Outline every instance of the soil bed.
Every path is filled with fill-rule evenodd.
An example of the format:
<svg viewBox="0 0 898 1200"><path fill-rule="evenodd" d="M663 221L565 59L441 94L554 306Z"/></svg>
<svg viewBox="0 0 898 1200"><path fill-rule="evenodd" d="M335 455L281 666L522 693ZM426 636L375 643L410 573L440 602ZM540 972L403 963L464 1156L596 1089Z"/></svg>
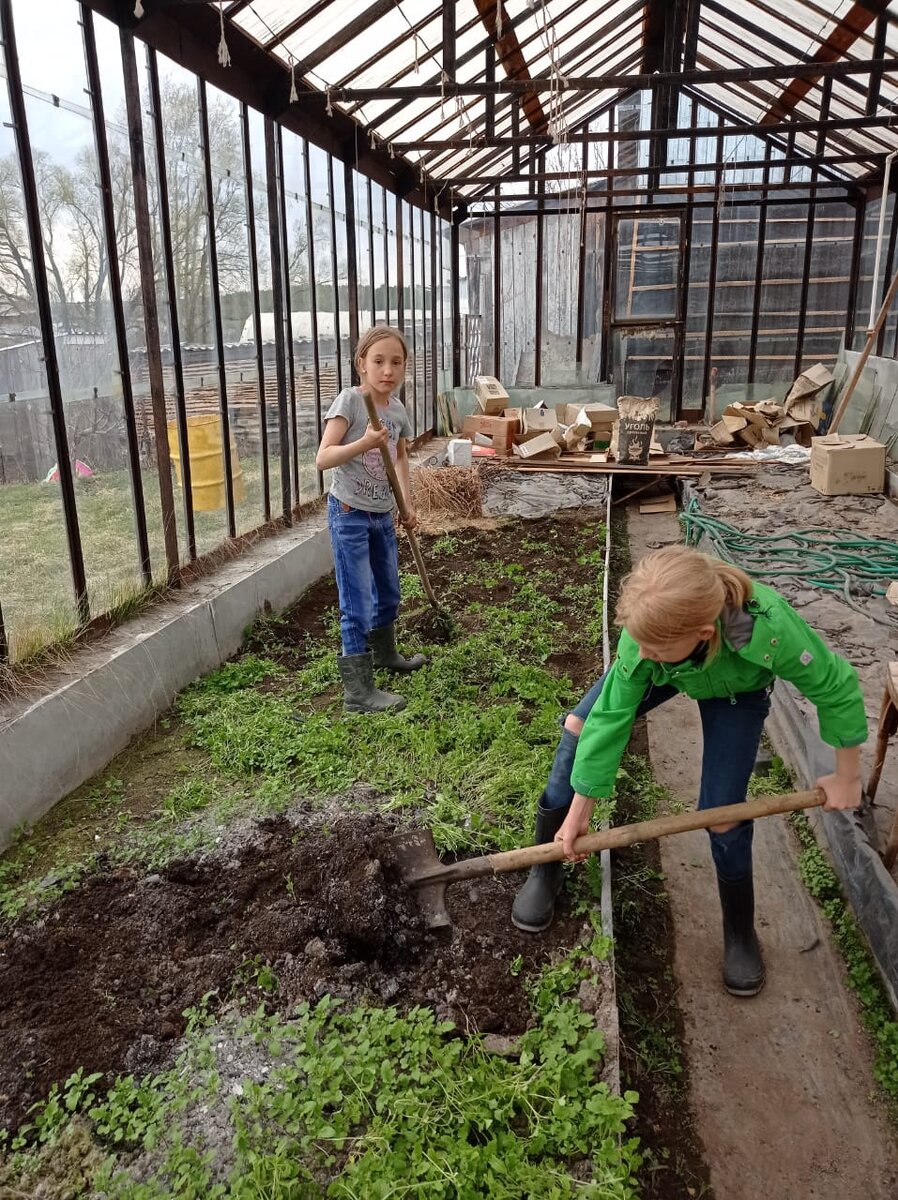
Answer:
<svg viewBox="0 0 898 1200"><path fill-rule="evenodd" d="M442 855L490 852L531 841L533 811L557 741L558 718L600 672L603 509L447 531L421 540L436 594L460 624L453 644L426 644L428 608L403 543L402 645L432 657L427 670L393 685L409 699L406 712L372 720L342 714L334 657L337 643L336 595L332 578L318 583L287 613L258 622L242 655L187 691L158 727L59 807L0 867L0 901L11 917L0 926L0 1122L14 1129L52 1089L81 1069L96 1093L120 1094L120 1078L172 1072L205 1086L190 1062L198 1007L226 1030L215 1045L234 1098L253 1080L261 1086L278 1065L257 1049L250 1054L228 1023L237 1014L255 1012L259 1020L316 1021L314 1006L340 1001L345 1031L338 1036L355 1037L364 1013L395 1009L396 1018L421 1023L418 1013L432 1011L461 1040L480 1034L501 1058L496 1069L483 1059L474 1039L474 1066L461 1070L479 1090L479 1072L540 1072L538 1083L523 1085L507 1074L480 1133L455 1134L455 1112L442 1123L452 1146L468 1137L483 1158L460 1169L485 1172L471 1195L541 1195L549 1180L601 1180L602 1196L630 1196L632 1145L621 1134L645 1136L659 1154L684 1165L684 1179L700 1179L699 1168L685 1170L693 1148L679 1134L683 1092L651 1099L652 1071L626 1073L645 1094L634 1119L627 1099L599 1094L603 970L596 959L598 882L595 861L570 872L553 929L537 938L515 930L507 916L520 875L454 885L448 891L452 930L426 931L412 897L396 879L390 838L413 825L431 825ZM206 1117L184 1117L186 1098L163 1125L202 1155L214 1151L208 1177L195 1164L192 1196L241 1171L233 1116L213 1094L203 1106ZM347 1162L347 1146L325 1165L290 1124L278 1133L292 1163L314 1164L315 1187L301 1195L323 1195ZM126 1125L118 1167L178 1195L172 1161L134 1164L140 1146L133 1123ZM23 1194L33 1194L45 1156L33 1131L24 1140L31 1157L13 1181ZM409 1165L387 1167L376 1156L410 1141L392 1132L374 1140L375 1179L385 1172L406 1181ZM639 922L625 926L623 960L639 970ZM312 1070L278 1085L273 1096L297 1087L315 1092ZM579 1095L569 1130L552 1098ZM515 1164L514 1187L490 1179L495 1163ZM111 1134L90 1133L92 1153L108 1154ZM544 1036L515 1062L517 1039ZM356 1181L333 1195L373 1194ZM267 1117L250 1145L260 1145L274 1125ZM349 1055L354 1062L371 1040L366 1032ZM667 945L653 975L660 994ZM146 1090L134 1111L156 1111ZM73 1106L96 1124L87 1101ZM430 1195L456 1195L444 1181ZM362 1145L359 1126L349 1129L352 1144Z"/></svg>
<svg viewBox="0 0 898 1200"><path fill-rule="evenodd" d="M16 1126L30 1106L79 1067L108 1074L157 1070L169 1060L171 1044L185 1031L184 1012L212 992L227 1000L236 979L258 984L264 964L274 977L269 1007L287 1013L303 1000L314 1002L326 994L349 1001L429 1006L462 1029L512 1036L534 1023L521 982L508 971L517 954L526 955L529 970L538 969L554 952L575 942L581 924L568 913L538 942L515 929L507 918L516 877L453 885L448 894L453 929L426 931L413 897L397 878L389 842L397 825L373 813L338 816L326 829L281 818L263 822L231 858L186 859L148 876L127 869L93 877L36 921L9 931L0 946L0 991L6 999L0 1032L0 1110L4 1126Z"/></svg>

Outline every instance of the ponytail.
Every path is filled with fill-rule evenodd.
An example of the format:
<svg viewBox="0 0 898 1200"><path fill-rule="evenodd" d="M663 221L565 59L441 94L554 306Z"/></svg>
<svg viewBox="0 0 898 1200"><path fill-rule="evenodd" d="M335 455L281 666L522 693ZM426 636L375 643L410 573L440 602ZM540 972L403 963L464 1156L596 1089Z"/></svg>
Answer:
<svg viewBox="0 0 898 1200"><path fill-rule="evenodd" d="M670 546L647 555L624 580L617 606L616 623L627 630L636 641L656 645L678 640L708 626L715 626L725 607L742 608L752 595L752 581L740 568L684 546ZM709 654L713 655L719 648L720 636L717 630L709 645Z"/></svg>

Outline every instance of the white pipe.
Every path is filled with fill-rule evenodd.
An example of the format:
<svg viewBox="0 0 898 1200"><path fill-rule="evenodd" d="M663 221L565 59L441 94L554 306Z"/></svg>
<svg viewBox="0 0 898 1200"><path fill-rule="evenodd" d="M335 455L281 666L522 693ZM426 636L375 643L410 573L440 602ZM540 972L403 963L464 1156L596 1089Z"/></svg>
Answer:
<svg viewBox="0 0 898 1200"><path fill-rule="evenodd" d="M890 175L892 162L898 152L894 151L886 157L877 238L872 283L870 316L868 327L868 332L873 327L878 307L877 302L877 287L880 265L885 216L887 206Z"/></svg>

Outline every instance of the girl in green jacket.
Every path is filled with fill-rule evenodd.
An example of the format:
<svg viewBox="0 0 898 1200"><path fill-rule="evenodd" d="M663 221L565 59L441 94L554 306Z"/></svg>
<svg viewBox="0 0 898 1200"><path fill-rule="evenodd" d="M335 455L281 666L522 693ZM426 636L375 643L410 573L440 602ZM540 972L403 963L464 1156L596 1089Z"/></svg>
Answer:
<svg viewBox="0 0 898 1200"><path fill-rule="evenodd" d="M745 801L775 678L787 679L816 706L821 738L835 749L836 771L816 781L826 794L825 809L851 809L861 805L860 747L867 738L867 719L855 668L831 650L783 598L736 567L685 547L675 545L647 555L624 581L615 618L621 629L616 660L565 719L555 760L537 810L536 842L562 841L568 860L578 861L573 842L588 831L596 800L611 796L619 764L636 718L681 692L698 701L703 728L704 752L698 808L716 807ZM734 995L753 996L763 987L764 970L755 930L752 870L752 821L712 827L709 832L723 914L725 987ZM561 863L535 866L513 903L512 920L518 927L535 933L550 926L562 877Z"/></svg>

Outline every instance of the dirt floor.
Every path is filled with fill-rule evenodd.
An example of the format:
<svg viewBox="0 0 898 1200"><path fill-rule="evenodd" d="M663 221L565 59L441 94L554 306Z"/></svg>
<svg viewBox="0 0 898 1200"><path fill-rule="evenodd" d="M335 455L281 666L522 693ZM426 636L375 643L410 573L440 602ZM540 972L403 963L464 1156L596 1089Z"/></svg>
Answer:
<svg viewBox="0 0 898 1200"><path fill-rule="evenodd" d="M711 1188L719 1200L756 1200L760 1196L822 1200L889 1200L898 1194L898 1156L894 1132L873 1094L871 1055L853 997L845 985L843 964L798 875L794 843L784 817L759 822L754 836L758 925L769 977L761 995L746 1001L727 996L720 979L720 914L706 834L694 833L660 841L660 858L673 915L677 993L684 1018L686 1051L690 1062L690 1098L710 1169ZM698 792L702 737L696 704L681 697L648 714L649 750L655 775L678 799L693 805ZM681 529L674 515L639 515L634 504L628 511L632 555L635 561L649 548L681 540Z"/></svg>

